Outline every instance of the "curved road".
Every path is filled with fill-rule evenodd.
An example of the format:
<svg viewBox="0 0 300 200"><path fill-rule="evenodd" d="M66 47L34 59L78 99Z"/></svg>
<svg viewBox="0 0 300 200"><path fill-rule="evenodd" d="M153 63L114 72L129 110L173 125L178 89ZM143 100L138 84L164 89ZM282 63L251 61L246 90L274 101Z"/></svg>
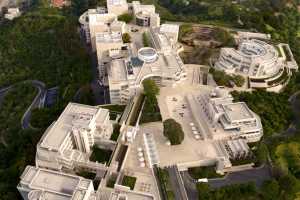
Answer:
<svg viewBox="0 0 300 200"><path fill-rule="evenodd" d="M38 89L38 93L34 99L31 104L27 109L25 113L24 113L22 117L21 122L22 129L26 129L31 128L30 123L31 111L35 108L39 107L40 103L44 98L45 94L46 94L45 85L43 82L36 80L26 80L19 83L30 83L35 87ZM1 102L1 101L4 97L7 91L8 91L16 85L17 84L13 84L13 85L0 89L0 104Z"/></svg>
<svg viewBox="0 0 300 200"><path fill-rule="evenodd" d="M34 99L29 107L28 107L21 120L22 129L25 129L32 128L30 124L30 119L32 110L35 108L39 107L40 103L43 99L46 93L45 86L46 85L42 82L37 80L33 80L29 81L24 81L27 82L31 82L32 85L38 89L38 93Z"/></svg>

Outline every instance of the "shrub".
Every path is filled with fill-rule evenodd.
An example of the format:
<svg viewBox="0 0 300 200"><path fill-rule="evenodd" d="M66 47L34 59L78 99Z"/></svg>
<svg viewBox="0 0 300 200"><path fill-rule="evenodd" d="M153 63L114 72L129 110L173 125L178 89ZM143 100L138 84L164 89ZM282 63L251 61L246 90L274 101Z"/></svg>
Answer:
<svg viewBox="0 0 300 200"><path fill-rule="evenodd" d="M123 22L128 23L132 21L133 20L133 16L131 14L125 13L126 14L119 15L118 18L119 21L125 21Z"/></svg>
<svg viewBox="0 0 300 200"><path fill-rule="evenodd" d="M122 39L124 43L130 43L131 41L131 37L128 33L124 33L122 36Z"/></svg>

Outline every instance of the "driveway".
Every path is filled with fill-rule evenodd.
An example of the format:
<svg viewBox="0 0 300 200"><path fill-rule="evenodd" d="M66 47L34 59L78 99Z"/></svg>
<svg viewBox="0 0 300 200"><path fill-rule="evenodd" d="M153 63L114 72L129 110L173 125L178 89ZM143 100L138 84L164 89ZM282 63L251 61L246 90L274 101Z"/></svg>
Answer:
<svg viewBox="0 0 300 200"><path fill-rule="evenodd" d="M268 165L264 165L266 166L251 169L237 172L232 172L223 178L209 179L208 180L208 184L209 184L211 188L215 189L229 185L235 184L239 184L253 182L255 183L257 187L260 187L264 181L271 179L272 177L270 169ZM196 180L191 177L188 173L188 171L183 171L181 173L185 188L187 192L188 196L188 198L192 200L197 199L198 199L198 192L196 188Z"/></svg>
<svg viewBox="0 0 300 200"><path fill-rule="evenodd" d="M166 168L169 174L169 180L171 184L172 190L173 191L175 195L175 199L178 200L188 200L188 198L186 190L184 186L184 184L181 179L180 174L176 166L171 166Z"/></svg>
<svg viewBox="0 0 300 200"><path fill-rule="evenodd" d="M228 175L223 178L213 179L209 179L208 184L213 188L217 188L222 187L228 185L246 183L250 182L254 182L258 188L259 187L260 187L264 181L268 180L272 178L272 175L268 165L265 165L265 166L237 172L229 173Z"/></svg>

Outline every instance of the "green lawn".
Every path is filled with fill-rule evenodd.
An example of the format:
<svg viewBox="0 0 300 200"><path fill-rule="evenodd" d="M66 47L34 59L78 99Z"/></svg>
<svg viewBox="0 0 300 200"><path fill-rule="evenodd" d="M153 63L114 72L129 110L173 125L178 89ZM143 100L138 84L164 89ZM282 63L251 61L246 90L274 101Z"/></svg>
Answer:
<svg viewBox="0 0 300 200"><path fill-rule="evenodd" d="M123 178L122 185L127 186L132 190L133 190L136 182L137 177L136 179L136 177L126 176L126 174Z"/></svg>
<svg viewBox="0 0 300 200"><path fill-rule="evenodd" d="M111 150L107 150L101 149L95 146L93 147L93 151L90 157L90 161L96 162L96 161L100 163L107 163L109 160L111 156L112 152Z"/></svg>
<svg viewBox="0 0 300 200"><path fill-rule="evenodd" d="M161 121L162 119L160 112L160 111L157 100L156 99L155 108L154 112L149 106L149 103L146 98L146 100L142 113L140 121L140 124L145 123L152 122Z"/></svg>

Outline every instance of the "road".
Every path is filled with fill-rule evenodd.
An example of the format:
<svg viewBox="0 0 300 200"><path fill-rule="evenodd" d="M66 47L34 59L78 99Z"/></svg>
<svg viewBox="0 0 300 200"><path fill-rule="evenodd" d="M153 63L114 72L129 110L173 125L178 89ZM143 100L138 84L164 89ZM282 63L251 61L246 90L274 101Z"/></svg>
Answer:
<svg viewBox="0 0 300 200"><path fill-rule="evenodd" d="M45 86L46 85L42 82L37 80L27 80L20 83L31 83L32 85L38 89L38 93L34 99L31 104L23 115L21 121L21 123L22 129L32 128L30 126L30 123L31 111L35 108L39 107L40 103L40 102L44 97L46 93ZM17 83L10 86L0 89L0 104L3 99L6 92L10 89L14 87L14 85L19 84Z"/></svg>
<svg viewBox="0 0 300 200"><path fill-rule="evenodd" d="M208 184L209 184L211 188L218 188L223 187L228 185L245 183L254 182L258 188L259 187L260 187L264 181L268 180L272 178L271 172L268 165L264 165L266 166L251 169L237 172L232 172L223 178L209 179L208 180ZM185 172L181 172L183 181L188 195L188 198L191 200L198 199L198 193L196 187L196 180L192 178L191 177L186 170Z"/></svg>
<svg viewBox="0 0 300 200"><path fill-rule="evenodd" d="M31 128L30 123L31 113L33 109L38 107L40 103L40 102L44 97L45 93L46 95L45 84L43 82L35 80L31 80L33 81L25 81L27 82L31 82L33 86L37 88L38 89L38 93L34 99L29 107L28 107L21 120L22 129L26 129Z"/></svg>
<svg viewBox="0 0 300 200"><path fill-rule="evenodd" d="M7 91L13 87L11 86L10 86L0 89L0 106L1 108L1 104Z"/></svg>
<svg viewBox="0 0 300 200"><path fill-rule="evenodd" d="M190 176L187 171L183 171L182 173L181 171L181 176L183 180L185 188L187 192L188 198L190 200L194 200L198 199L198 192L196 187L195 180L193 180Z"/></svg>
<svg viewBox="0 0 300 200"><path fill-rule="evenodd" d="M254 182L258 188L259 187L260 187L264 181L268 180L272 178L272 175L268 165L265 165L265 166L237 172L230 173L226 176L224 178L214 179L209 179L208 184L213 188L217 188L222 187L228 185L246 183L250 182Z"/></svg>
<svg viewBox="0 0 300 200"><path fill-rule="evenodd" d="M177 167L176 166L172 166L167 168L166 168L169 174L169 177L172 188L172 192L173 191L175 195L175 199L178 200L188 200L188 197L185 189L184 184L181 178L181 176L179 172Z"/></svg>

